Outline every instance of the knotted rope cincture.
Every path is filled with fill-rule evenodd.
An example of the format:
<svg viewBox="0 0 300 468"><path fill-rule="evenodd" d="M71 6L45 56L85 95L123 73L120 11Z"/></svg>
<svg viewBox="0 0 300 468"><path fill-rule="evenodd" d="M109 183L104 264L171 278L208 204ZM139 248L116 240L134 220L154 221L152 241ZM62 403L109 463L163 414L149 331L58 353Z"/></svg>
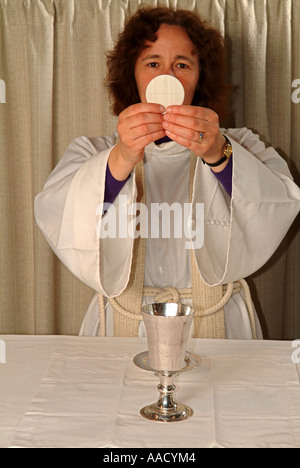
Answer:
<svg viewBox="0 0 300 468"><path fill-rule="evenodd" d="M224 294L221 300L212 307L195 312L195 317L203 317L211 315L217 312L225 306L229 300L231 296L243 290L245 297L245 301L250 322L253 339L257 339L254 311L249 287L247 283L244 279L240 280L223 286ZM180 300L192 298L192 288L181 289L177 289L173 287L167 287L162 289L153 287L144 287L144 296L149 297L154 297L154 302L158 303L171 302L178 303ZM108 301L114 310L127 318L140 321L143 320L142 314L136 314L129 311L124 308L118 303L116 298L108 298ZM106 327L104 297L100 294L98 294L100 325L100 336L105 336L105 331Z"/></svg>

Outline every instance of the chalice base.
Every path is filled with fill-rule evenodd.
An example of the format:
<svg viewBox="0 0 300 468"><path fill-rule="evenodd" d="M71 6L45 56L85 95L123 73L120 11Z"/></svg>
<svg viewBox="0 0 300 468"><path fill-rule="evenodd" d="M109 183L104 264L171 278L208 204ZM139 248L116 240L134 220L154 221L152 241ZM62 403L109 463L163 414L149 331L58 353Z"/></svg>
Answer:
<svg viewBox="0 0 300 468"><path fill-rule="evenodd" d="M188 406L174 401L173 396L176 386L174 383L175 378L182 372L197 368L201 363L201 359L197 355L187 352L185 359L185 365L180 371L158 371L150 367L148 351L137 355L134 359L134 363L139 367L145 370L152 371L160 379L160 383L157 388L160 396L159 400L155 403L143 407L140 411L141 416L149 420L157 422L173 422L186 420L193 415L193 410Z"/></svg>
<svg viewBox="0 0 300 468"><path fill-rule="evenodd" d="M180 404L175 403L173 409L165 410L159 407L158 403L153 403L153 404L146 406L140 410L140 414L145 418L152 421L159 422L171 422L182 421L187 419L193 415L193 411L190 407Z"/></svg>

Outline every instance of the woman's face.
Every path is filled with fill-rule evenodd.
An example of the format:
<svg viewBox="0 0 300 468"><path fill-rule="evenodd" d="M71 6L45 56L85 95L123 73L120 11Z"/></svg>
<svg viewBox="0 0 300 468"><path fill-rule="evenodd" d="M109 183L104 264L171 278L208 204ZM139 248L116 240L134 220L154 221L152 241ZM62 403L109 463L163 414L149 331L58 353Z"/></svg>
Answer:
<svg viewBox="0 0 300 468"><path fill-rule="evenodd" d="M199 65L198 56L194 45L186 33L184 29L179 26L174 26L162 24L157 33L157 40L154 42L146 41L146 47L141 53L137 60L135 67L135 77L141 102L146 103L145 93L148 83L156 76L164 74L169 74L174 76L180 81L184 88L185 92L185 98L183 104L191 105L199 79Z"/></svg>

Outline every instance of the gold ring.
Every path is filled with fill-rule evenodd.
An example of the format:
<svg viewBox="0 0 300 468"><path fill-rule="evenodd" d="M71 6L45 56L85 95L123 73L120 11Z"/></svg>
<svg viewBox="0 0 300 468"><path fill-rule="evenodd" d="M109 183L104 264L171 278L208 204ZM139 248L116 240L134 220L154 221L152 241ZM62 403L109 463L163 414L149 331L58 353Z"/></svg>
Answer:
<svg viewBox="0 0 300 468"><path fill-rule="evenodd" d="M201 132L200 131L199 138L198 142L201 143L203 139L204 135L204 134L205 133Z"/></svg>

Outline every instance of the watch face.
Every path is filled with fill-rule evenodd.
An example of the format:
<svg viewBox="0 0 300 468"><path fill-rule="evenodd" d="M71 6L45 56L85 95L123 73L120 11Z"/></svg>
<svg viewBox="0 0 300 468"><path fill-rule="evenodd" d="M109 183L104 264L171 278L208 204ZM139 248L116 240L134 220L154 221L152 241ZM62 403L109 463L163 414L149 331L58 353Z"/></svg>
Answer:
<svg viewBox="0 0 300 468"><path fill-rule="evenodd" d="M181 105L184 101L185 94L183 86L178 79L171 75L158 75L150 81L147 87L146 92L146 99L148 103L155 103L160 104L166 108L171 105Z"/></svg>

